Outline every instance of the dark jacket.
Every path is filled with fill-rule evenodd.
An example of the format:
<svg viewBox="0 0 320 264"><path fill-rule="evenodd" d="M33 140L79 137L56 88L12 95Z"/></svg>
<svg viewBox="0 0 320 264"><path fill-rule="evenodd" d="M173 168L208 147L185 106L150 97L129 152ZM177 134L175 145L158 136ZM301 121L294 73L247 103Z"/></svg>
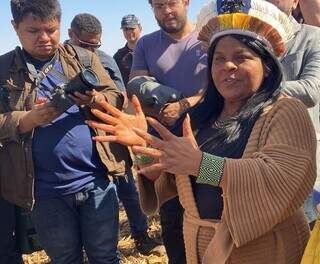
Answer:
<svg viewBox="0 0 320 264"><path fill-rule="evenodd" d="M0 67L10 67L9 74L5 86L8 93L9 104L11 111L7 112L4 104L0 102L0 158L1 162L0 171L0 196L14 204L32 209L34 202L34 169L32 155L32 145L33 131L24 135L19 134L18 128L19 122L23 115L34 106L36 95L35 86L33 77L28 71L25 63L19 54L16 49L11 65L0 65ZM117 176L125 173L125 163L128 162L128 152L126 148L116 143L101 143L97 142L96 146L102 161L108 169L110 175ZM95 54L88 52L91 57L91 62L92 68L98 76L103 87L101 91L109 103L121 109L123 102L123 96L116 88L114 83L105 71L98 58ZM60 60L65 75L70 79L80 71L82 67L77 58L74 49L69 45L59 45L59 52ZM84 109L86 115L90 116L90 109L86 106ZM101 135L106 133L96 130L96 134Z"/></svg>
<svg viewBox="0 0 320 264"><path fill-rule="evenodd" d="M128 46L128 44L126 44L123 48L119 49L114 55L113 57L115 60L119 68L125 85L127 85L128 82L133 60L133 50L131 50Z"/></svg>

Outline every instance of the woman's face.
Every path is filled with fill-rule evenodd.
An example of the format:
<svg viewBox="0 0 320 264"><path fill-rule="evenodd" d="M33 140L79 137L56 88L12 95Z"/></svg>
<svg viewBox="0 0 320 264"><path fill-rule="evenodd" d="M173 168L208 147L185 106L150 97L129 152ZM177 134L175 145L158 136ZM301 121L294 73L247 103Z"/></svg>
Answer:
<svg viewBox="0 0 320 264"><path fill-rule="evenodd" d="M213 60L211 70L213 81L218 91L222 96L226 102L244 104L248 98L250 98L258 89L262 83L266 73L265 68L259 56L245 45L236 39L230 36L227 36L220 39L217 44L213 56Z"/></svg>

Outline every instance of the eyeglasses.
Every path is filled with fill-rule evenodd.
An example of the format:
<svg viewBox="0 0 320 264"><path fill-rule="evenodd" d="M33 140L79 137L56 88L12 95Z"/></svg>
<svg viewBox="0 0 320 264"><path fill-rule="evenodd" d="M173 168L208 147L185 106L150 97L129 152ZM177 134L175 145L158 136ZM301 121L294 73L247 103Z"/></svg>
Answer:
<svg viewBox="0 0 320 264"><path fill-rule="evenodd" d="M75 34L78 41L79 42L79 46L86 49L96 49L100 48L102 44L100 40L98 43L93 43L87 42L82 40Z"/></svg>
<svg viewBox="0 0 320 264"><path fill-rule="evenodd" d="M154 3L153 2L152 7L154 11L155 12L159 12L165 10L167 7L171 9L171 10L176 9L181 2L181 0L169 0L165 1L161 3Z"/></svg>

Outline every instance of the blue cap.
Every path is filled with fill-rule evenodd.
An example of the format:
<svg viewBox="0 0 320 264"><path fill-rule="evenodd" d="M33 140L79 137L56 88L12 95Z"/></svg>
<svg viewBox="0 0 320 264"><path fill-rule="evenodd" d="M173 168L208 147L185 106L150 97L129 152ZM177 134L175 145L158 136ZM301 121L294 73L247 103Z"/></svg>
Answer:
<svg viewBox="0 0 320 264"><path fill-rule="evenodd" d="M121 29L126 28L135 28L135 27L140 25L140 21L139 20L135 15L131 14L124 16L121 21Z"/></svg>

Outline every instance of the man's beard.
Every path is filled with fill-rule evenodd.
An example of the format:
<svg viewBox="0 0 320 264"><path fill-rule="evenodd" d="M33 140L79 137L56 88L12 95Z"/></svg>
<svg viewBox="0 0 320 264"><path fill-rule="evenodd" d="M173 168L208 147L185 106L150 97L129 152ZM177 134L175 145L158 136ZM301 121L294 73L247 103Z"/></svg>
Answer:
<svg viewBox="0 0 320 264"><path fill-rule="evenodd" d="M181 17L183 18L175 18L176 20L176 26L174 27L168 27L163 23L157 19L156 19L158 24L161 29L167 33L178 33L185 27L186 23L186 17Z"/></svg>

